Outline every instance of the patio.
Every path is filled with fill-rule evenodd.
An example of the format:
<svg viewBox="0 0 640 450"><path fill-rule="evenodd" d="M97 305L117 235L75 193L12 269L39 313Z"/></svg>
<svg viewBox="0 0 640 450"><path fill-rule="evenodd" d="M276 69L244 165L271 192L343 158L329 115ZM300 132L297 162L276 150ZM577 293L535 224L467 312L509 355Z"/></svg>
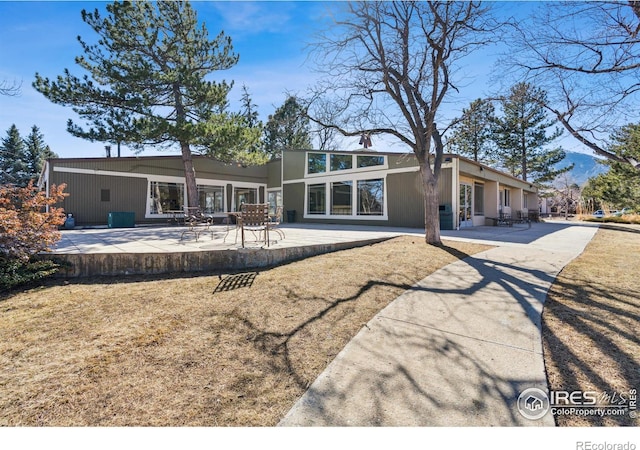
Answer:
<svg viewBox="0 0 640 450"><path fill-rule="evenodd" d="M62 277L75 277L109 275L156 274L175 272L216 271L223 273L250 268L267 267L323 253L367 245L401 235L415 235L418 240L425 234L422 229L315 224L287 224L280 227L287 237L281 240L275 232L271 234L272 244L267 248L261 243L247 242L246 248L241 248L240 237L236 240L235 229L230 229L228 235L226 225L211 226L209 231L202 230L197 241L195 233L183 233L186 228L177 226L142 226L127 229L107 228L76 229L62 231L62 238L52 253L59 260L71 265L58 273ZM523 245L570 225L563 223L537 223L530 228L514 227L477 227L442 232L443 239L471 241L496 245Z"/></svg>

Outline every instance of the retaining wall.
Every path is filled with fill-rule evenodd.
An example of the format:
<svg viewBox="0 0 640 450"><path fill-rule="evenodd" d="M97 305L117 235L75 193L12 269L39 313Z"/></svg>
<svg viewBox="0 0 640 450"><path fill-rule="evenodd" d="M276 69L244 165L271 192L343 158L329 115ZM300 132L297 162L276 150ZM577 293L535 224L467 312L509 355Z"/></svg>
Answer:
<svg viewBox="0 0 640 450"><path fill-rule="evenodd" d="M270 267L320 254L369 245L384 241L390 238L378 238L361 241L268 249L242 249L184 252L166 253L112 253L66 254L47 255L47 259L53 259L63 265L53 277L64 278L103 276L144 275L209 271L223 273L247 269Z"/></svg>

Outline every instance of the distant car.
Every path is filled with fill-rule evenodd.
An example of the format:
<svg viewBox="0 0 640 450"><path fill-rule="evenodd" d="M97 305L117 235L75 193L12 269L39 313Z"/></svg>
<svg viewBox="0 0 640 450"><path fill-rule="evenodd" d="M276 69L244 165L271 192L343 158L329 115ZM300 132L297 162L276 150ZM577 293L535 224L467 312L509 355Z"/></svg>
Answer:
<svg viewBox="0 0 640 450"><path fill-rule="evenodd" d="M612 214L615 214L613 215L620 216L633 213L633 209L626 207Z"/></svg>
<svg viewBox="0 0 640 450"><path fill-rule="evenodd" d="M593 215L594 218L604 218L605 216L605 214L603 210L598 210L594 212Z"/></svg>

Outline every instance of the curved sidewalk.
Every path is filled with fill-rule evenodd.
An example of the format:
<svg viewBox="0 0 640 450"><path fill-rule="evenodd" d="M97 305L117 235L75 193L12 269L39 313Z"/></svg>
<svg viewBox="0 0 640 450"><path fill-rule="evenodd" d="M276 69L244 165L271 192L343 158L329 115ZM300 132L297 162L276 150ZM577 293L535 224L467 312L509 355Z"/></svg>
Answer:
<svg viewBox="0 0 640 450"><path fill-rule="evenodd" d="M562 268L581 253L597 231L597 227L569 226L526 244L505 244L449 265L426 278L378 313L345 347L283 419L281 426L554 426L552 414L535 421L525 419L518 411L516 405L519 394L529 387L547 388L541 341L541 312L548 288Z"/></svg>

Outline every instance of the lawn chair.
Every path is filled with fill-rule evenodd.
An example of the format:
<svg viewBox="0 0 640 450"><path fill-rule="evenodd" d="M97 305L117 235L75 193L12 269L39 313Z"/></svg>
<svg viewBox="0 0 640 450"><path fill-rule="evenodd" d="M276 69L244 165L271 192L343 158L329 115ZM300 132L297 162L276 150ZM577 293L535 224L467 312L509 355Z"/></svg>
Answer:
<svg viewBox="0 0 640 450"><path fill-rule="evenodd" d="M275 231L281 239L285 239L285 234L279 227L282 221L283 207L281 206L277 206L274 215L269 215L269 223L268 225L269 231Z"/></svg>
<svg viewBox="0 0 640 450"><path fill-rule="evenodd" d="M209 229L213 222L212 218L206 216L199 207L185 207L184 223L187 229L182 232L180 240L182 241L186 233L194 233L197 242L200 234L204 231L211 232L211 237L213 240L213 232Z"/></svg>
<svg viewBox="0 0 640 450"><path fill-rule="evenodd" d="M246 231L250 231L256 235L256 241L260 242L262 234L268 248L269 244L269 236L268 232L269 228L269 204L243 204L241 207L241 214L239 217L239 225L241 232L242 247L245 248L245 241Z"/></svg>

